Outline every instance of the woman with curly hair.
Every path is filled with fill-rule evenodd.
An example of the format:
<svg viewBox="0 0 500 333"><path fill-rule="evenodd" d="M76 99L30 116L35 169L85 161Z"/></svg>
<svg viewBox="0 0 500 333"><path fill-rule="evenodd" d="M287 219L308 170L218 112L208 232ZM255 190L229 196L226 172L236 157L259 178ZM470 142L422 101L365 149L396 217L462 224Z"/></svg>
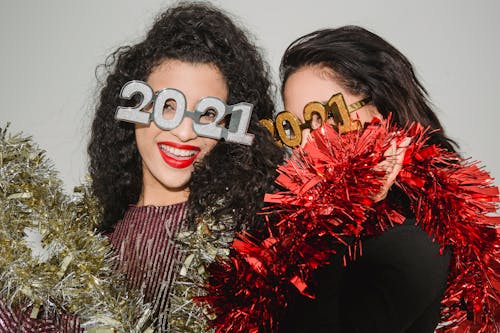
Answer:
<svg viewBox="0 0 500 333"><path fill-rule="evenodd" d="M102 90L92 127L92 135L88 150L90 158L90 169L95 193L104 207L103 230L108 230L120 219L130 203L137 203L144 194L143 173L144 163L136 142L135 128L131 124L114 121L113 116L117 105L123 104L123 100L119 97L122 86L129 80L147 80L153 70L161 67L162 63L168 60L190 64L211 66L218 70L220 78L224 80L226 92L223 98L228 105L243 101L253 104L253 112L248 131L255 135L254 143L249 146L219 141L208 156L189 166L189 171L193 171L194 165L198 166L190 180L189 186L181 185L185 196L189 187L190 216L199 215L204 208L222 197L228 200L221 212L234 212L243 218L237 220L252 220L254 211L261 200L257 199L240 200L250 193L257 193L256 198L262 196L264 188L271 182L273 172L269 173L269 167L276 164L279 159L276 148L270 144L266 130L257 123L260 118L271 117L274 109L268 70L257 50L243 31L234 24L225 14L206 4L187 3L167 10L158 19L143 41L133 46L121 47L109 57L105 67L111 71ZM236 176L242 182L234 182Z"/></svg>
<svg viewBox="0 0 500 333"><path fill-rule="evenodd" d="M94 193L104 208L102 230L109 231L109 237L120 258L120 269L128 275L130 287L144 290L145 301L154 303L160 327L166 328L165 313L171 286L176 274L174 265L181 255L175 243L175 236L181 229L194 227L196 218L208 210L214 219L229 215L238 223L252 224L256 219L254 213L261 207L264 193L270 189L281 152L273 143L266 129L259 125L259 119L271 116L274 108L267 68L256 48L241 29L219 10L207 4L185 3L169 9L158 18L144 41L132 46L119 48L106 63L109 73L96 110L89 147L90 167ZM164 88L175 88L186 95L187 110L193 110L200 99L207 96L217 97L229 105L244 101L254 105L248 132L254 135L254 144L245 145L199 136L193 130L193 119L185 117L179 126L169 131L162 130L152 122L148 125L117 122L113 117L117 105L124 105L119 93L123 85L130 80L143 80L156 92ZM175 111L177 105L168 99L163 113ZM207 121L212 121L215 114L203 114Z"/></svg>
<svg viewBox="0 0 500 333"><path fill-rule="evenodd" d="M196 219L203 215L215 219L232 218L234 231L254 226L257 219L255 213L262 207L264 193L270 190L282 155L281 149L275 145L267 129L258 124L260 119L273 117L272 89L266 64L245 31L239 27L222 11L206 3L187 2L178 4L168 9L157 18L145 39L135 45L119 47L100 68L105 70L106 80L101 90L92 125L91 139L88 147L92 191L103 210L103 219L99 229L108 236L118 259L116 270L126 276L129 288L141 291L145 302L152 304L152 326L158 331L168 331L169 296L183 255L176 239L180 231L196 229ZM168 98L161 106L163 120L171 119L183 107L184 116L175 128L164 130L155 122L135 123L115 120L116 107L137 105L139 93L130 100L122 97L122 88L133 79L147 84L155 92L156 104L163 90L176 91L185 97L185 106L178 100ZM253 144L247 144L200 135L194 125L213 123L221 110L208 107L195 120L199 102L207 96L226 106L244 102L252 104L253 108L246 131L253 140ZM48 320L46 325L26 318L31 324L21 324L24 332L38 331L49 332L76 332L82 329L74 320L62 317L58 321ZM245 120L233 113L216 123L228 131L236 131L232 123ZM153 106L149 105L140 112L150 112L152 121Z"/></svg>

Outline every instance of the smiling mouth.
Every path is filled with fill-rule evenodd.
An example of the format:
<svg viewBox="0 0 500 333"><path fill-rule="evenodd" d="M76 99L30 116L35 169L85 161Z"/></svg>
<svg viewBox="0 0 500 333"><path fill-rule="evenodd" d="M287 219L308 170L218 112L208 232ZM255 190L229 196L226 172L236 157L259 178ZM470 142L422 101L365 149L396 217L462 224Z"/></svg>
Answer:
<svg viewBox="0 0 500 333"><path fill-rule="evenodd" d="M166 163L170 166L174 168L185 168L191 165L195 160L198 155L201 151L200 147L188 145L184 145L172 142L161 142L157 144L161 156Z"/></svg>

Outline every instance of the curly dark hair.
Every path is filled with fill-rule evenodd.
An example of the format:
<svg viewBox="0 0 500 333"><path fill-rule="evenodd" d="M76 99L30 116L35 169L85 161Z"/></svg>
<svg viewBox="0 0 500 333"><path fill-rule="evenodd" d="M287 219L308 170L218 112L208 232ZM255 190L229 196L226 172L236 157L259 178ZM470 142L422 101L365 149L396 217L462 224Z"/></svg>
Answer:
<svg viewBox="0 0 500 333"><path fill-rule="evenodd" d="M292 42L283 55L280 66L280 74L282 85L282 94L287 78L301 67L319 65L331 69L345 89L351 93L358 94L370 99L385 119L392 112L392 122L402 127L414 122L418 122L434 131L431 136L430 142L441 146L451 151L455 151L454 147L458 147L456 143L445 135L444 129L430 105L427 92L416 76L410 61L400 52L383 38L361 27L355 26L344 26L339 28L318 30L303 36Z"/></svg>
<svg viewBox="0 0 500 333"><path fill-rule="evenodd" d="M189 211L188 216L191 221L216 202L223 202L214 214L232 214L239 223L253 223L255 213L262 205L263 194L270 190L274 180L276 166L282 159L282 150L274 145L271 137L266 129L259 125L259 119L273 117L273 92L269 77L269 69L255 46L249 39L246 32L234 24L227 14L207 3L193 2L183 2L160 14L144 40L135 45L121 47L109 56L101 69L105 69L107 78L101 91L92 126L92 132L88 150L93 191L105 210L101 230L108 230L122 217L128 205L137 203L142 187L142 166L134 135L134 124L114 120L114 114L117 106L127 104L119 96L122 85L131 80L146 80L155 67L168 58L191 63L214 64L225 77L228 88L228 105L243 101L254 104L249 131L255 135L254 143L250 146L226 142L221 139L202 162L196 166L189 184Z"/></svg>

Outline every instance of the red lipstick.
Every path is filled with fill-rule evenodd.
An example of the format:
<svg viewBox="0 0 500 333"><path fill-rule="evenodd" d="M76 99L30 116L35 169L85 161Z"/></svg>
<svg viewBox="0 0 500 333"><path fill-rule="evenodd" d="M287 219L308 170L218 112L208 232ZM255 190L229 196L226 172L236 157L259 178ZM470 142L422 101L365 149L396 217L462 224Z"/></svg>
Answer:
<svg viewBox="0 0 500 333"><path fill-rule="evenodd" d="M166 163L171 167L180 169L185 168L191 165L202 150L197 146L185 145L167 141L168 142L160 142L157 144L161 156Z"/></svg>

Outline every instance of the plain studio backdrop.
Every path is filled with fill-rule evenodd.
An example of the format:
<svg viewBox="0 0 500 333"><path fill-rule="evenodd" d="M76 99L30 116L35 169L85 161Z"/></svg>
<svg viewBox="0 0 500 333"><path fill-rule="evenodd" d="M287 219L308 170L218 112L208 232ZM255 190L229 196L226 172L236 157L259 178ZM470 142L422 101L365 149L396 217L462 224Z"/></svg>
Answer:
<svg viewBox="0 0 500 333"><path fill-rule="evenodd" d="M277 72L280 58L287 45L299 36L317 29L352 24L360 25L380 35L391 43L410 59L424 85L449 136L457 141L464 156L480 161L496 180L496 185L500 184L499 124L500 116L500 39L498 35L500 28L500 2L496 0L468 1L464 0L378 1L318 1L221 0L212 2L226 10L253 35L271 66L275 83L279 84ZM104 62L107 55L123 44L136 42L142 38L159 12L170 5L172 1L150 0L88 0L84 1L68 0L0 0L0 128L10 121L10 131L31 135L54 163L68 191L84 180L87 170L86 148L89 135L89 125L97 95L96 90L95 67ZM282 105L278 95L277 104Z"/></svg>

